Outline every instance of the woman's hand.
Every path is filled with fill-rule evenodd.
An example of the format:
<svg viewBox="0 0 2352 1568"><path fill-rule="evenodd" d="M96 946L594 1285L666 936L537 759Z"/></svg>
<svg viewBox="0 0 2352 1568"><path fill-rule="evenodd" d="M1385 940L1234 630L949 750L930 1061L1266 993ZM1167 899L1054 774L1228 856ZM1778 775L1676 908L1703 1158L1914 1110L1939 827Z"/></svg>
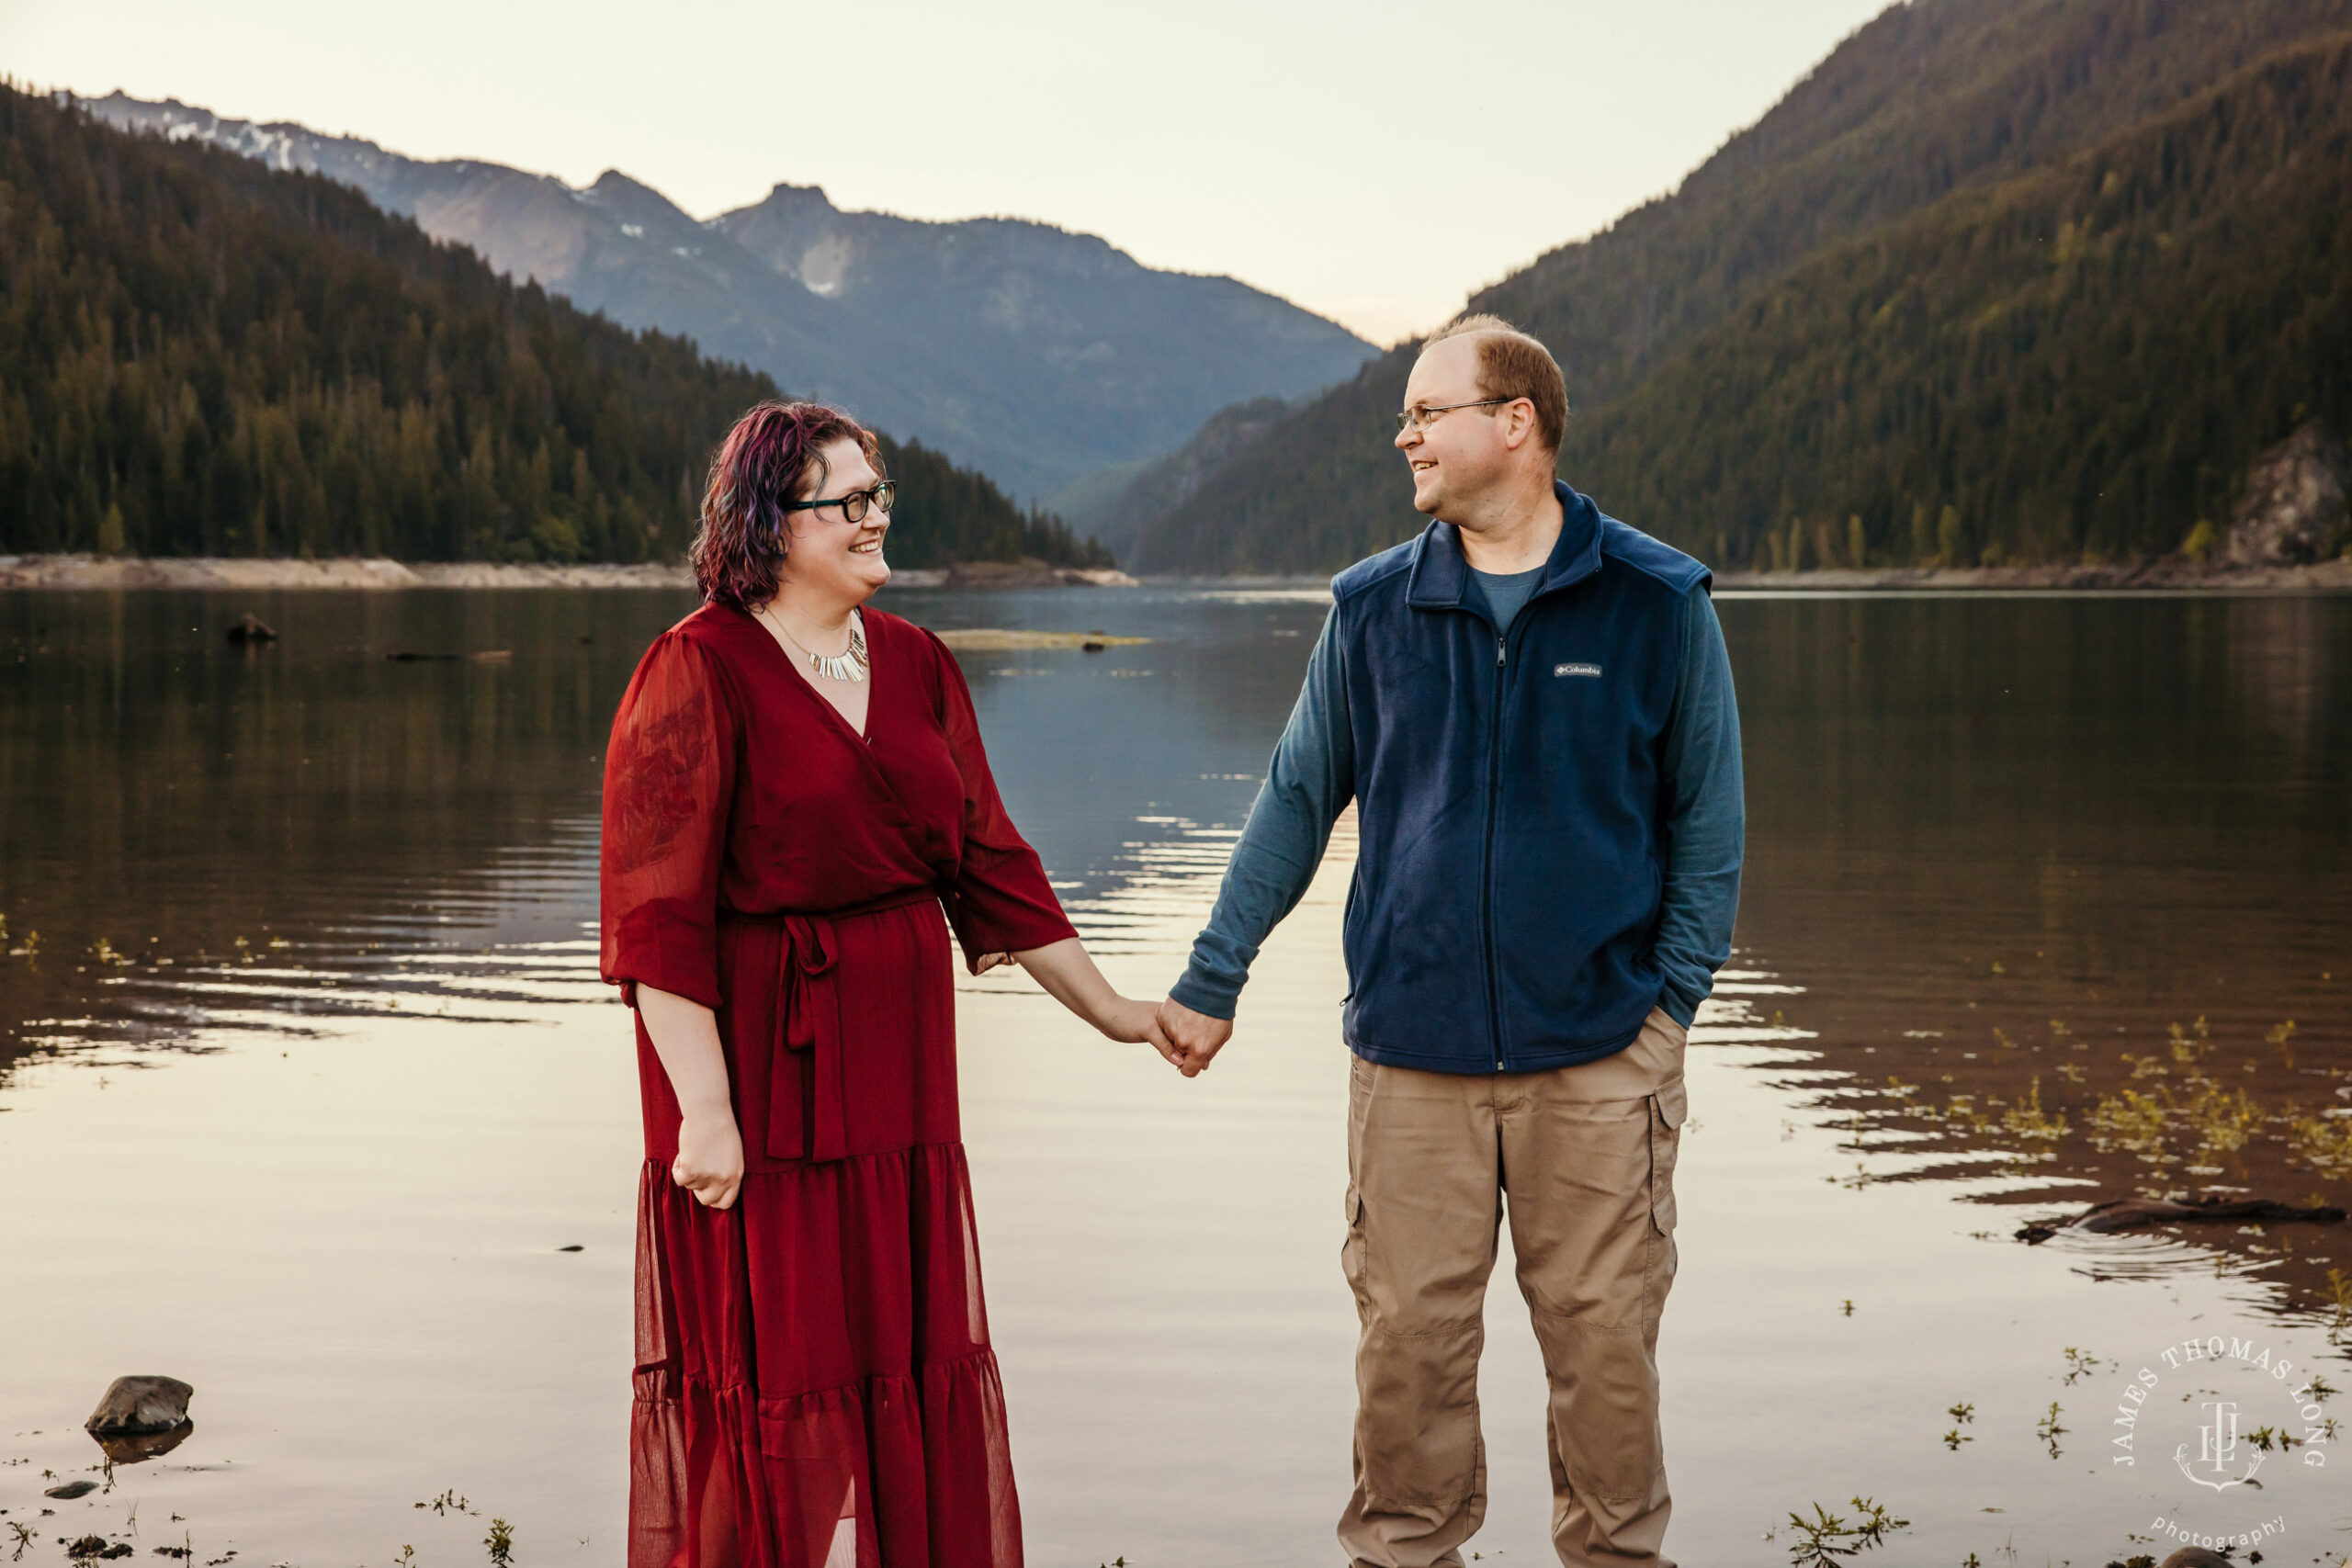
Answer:
<svg viewBox="0 0 2352 1568"><path fill-rule="evenodd" d="M1129 1043L1148 1040L1171 1066L1182 1066L1184 1058L1159 1024L1155 1005L1130 999L1113 989L1078 938L1069 938L1043 947L1017 952L1012 956L1057 1000L1111 1039Z"/></svg>
<svg viewBox="0 0 2352 1568"><path fill-rule="evenodd" d="M971 973L976 976L983 975L1002 964L1018 964L1018 958L1011 951L981 954L972 965Z"/></svg>
<svg viewBox="0 0 2352 1568"><path fill-rule="evenodd" d="M1162 1047L1163 1055L1168 1055L1164 1031L1159 1027L1156 1004L1114 994L1102 1007L1102 1016L1095 1021L1097 1026L1108 1038L1124 1043L1148 1042Z"/></svg>
<svg viewBox="0 0 2352 1568"><path fill-rule="evenodd" d="M1102 1013L1096 1025L1110 1039L1126 1043L1143 1042L1150 1043L1167 1062L1183 1071L1185 1066L1184 1055L1163 1028L1155 1004L1114 994L1108 1002L1102 1003Z"/></svg>
<svg viewBox="0 0 2352 1568"><path fill-rule="evenodd" d="M744 1152L730 1098L727 1067L712 1010L688 998L640 983L635 987L639 1012L682 1110L678 1154L672 1166L672 1179L709 1207L727 1209L735 1201L744 1172Z"/></svg>
<svg viewBox="0 0 2352 1568"><path fill-rule="evenodd" d="M689 1190L706 1206L722 1210L729 1208L736 1200L744 1172L745 1159L741 1137L730 1108L724 1107L688 1115L681 1122L678 1154L670 1169L673 1183Z"/></svg>

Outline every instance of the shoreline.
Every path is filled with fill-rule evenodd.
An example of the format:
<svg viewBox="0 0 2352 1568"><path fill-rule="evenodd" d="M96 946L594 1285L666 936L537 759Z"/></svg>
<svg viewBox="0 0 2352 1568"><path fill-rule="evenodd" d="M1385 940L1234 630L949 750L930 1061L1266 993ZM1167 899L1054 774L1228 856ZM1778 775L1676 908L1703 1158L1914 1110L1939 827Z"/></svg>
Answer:
<svg viewBox="0 0 2352 1568"><path fill-rule="evenodd" d="M285 558L104 558L89 555L0 555L0 591L98 592L144 590L248 592L320 590L388 592L424 589L622 589L692 591L695 581L685 563L582 563L402 562L379 557L307 560ZM1035 562L978 562L933 570L895 570L889 586L909 589L962 587L1136 586L1136 580L1114 570L1057 568Z"/></svg>
<svg viewBox="0 0 2352 1568"><path fill-rule="evenodd" d="M1725 572L1716 574L1715 587L1732 592L2317 592L2352 591L2352 557L2300 566L2200 566L2177 557L2124 565L2049 564L2019 567L1836 569L1779 573Z"/></svg>
<svg viewBox="0 0 2352 1568"><path fill-rule="evenodd" d="M1713 589L1729 593L1984 592L2352 592L2352 557L2293 567L2199 566L2177 557L2154 561L2105 566L2052 564L2018 567L1820 569L1792 572L1721 571L1714 574ZM1238 591L1327 590L1329 576L1238 575L1219 578L1170 575L1142 579L1148 586L1180 586Z"/></svg>
<svg viewBox="0 0 2352 1568"><path fill-rule="evenodd" d="M243 592L320 590L389 592L420 589L623 589L691 591L695 581L684 563L553 565L477 562L401 562L387 558L104 558L87 555L0 556L0 591L96 592L145 590ZM1832 569L1781 573L1723 572L1715 578L1716 590L1735 593L1972 592L2352 592L2352 557L2295 567L2200 566L2172 558L2122 566L2046 565L2027 567ZM1163 586L1241 591L1316 591L1327 588L1329 578L1317 575L1168 576L1139 580L1116 570L1055 568L1037 562L978 562L940 569L899 569L888 586L904 590Z"/></svg>

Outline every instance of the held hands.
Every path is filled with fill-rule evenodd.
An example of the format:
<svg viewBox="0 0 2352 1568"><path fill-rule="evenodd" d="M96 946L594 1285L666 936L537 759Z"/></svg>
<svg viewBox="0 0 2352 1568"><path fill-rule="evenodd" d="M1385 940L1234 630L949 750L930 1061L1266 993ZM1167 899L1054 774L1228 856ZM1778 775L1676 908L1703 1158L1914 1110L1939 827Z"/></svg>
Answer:
<svg viewBox="0 0 2352 1568"><path fill-rule="evenodd" d="M1147 1042L1188 1078L1204 1071L1232 1032L1231 1021L1208 1018L1170 999L1157 1005L1122 996L1111 987L1074 936L1037 949L982 953L972 958L971 972L978 976L1007 963L1023 967L1051 995L1109 1038L1125 1043Z"/></svg>
<svg viewBox="0 0 2352 1568"><path fill-rule="evenodd" d="M1104 1015L1096 1024L1108 1038L1127 1043L1148 1042L1170 1064L1182 1069L1184 1065L1181 1052L1161 1028L1156 1009L1150 1002L1120 996L1106 1008Z"/></svg>
<svg viewBox="0 0 2352 1568"><path fill-rule="evenodd" d="M1162 1054L1189 1078L1205 1070L1233 1033L1233 1021L1199 1013L1169 997L1159 1005L1155 1014L1159 1032L1173 1046L1173 1053L1164 1048Z"/></svg>

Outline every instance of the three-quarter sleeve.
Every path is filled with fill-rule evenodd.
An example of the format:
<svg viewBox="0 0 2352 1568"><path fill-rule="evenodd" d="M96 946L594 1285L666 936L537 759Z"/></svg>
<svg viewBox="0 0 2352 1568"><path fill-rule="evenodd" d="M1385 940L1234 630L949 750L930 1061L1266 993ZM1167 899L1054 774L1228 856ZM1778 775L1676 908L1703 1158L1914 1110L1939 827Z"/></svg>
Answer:
<svg viewBox="0 0 2352 1568"><path fill-rule="evenodd" d="M657 640L641 660L616 714L605 764L601 858L601 972L633 1007L640 982L716 1009L720 1005L716 931L719 878L737 764L737 719L709 654L692 639L673 630Z"/></svg>
<svg viewBox="0 0 2352 1568"><path fill-rule="evenodd" d="M986 757L968 687L952 653L927 631L941 666L942 725L964 787L961 858L945 902L951 923L969 965L985 953L1030 950L1077 935L1050 886L1036 852L1021 836L1004 808Z"/></svg>

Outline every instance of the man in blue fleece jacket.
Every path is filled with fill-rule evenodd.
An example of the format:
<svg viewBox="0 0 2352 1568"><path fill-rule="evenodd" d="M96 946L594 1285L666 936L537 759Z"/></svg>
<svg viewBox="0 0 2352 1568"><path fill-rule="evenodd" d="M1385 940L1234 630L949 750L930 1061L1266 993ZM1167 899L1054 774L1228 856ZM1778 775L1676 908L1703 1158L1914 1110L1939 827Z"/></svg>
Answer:
<svg viewBox="0 0 2352 1568"><path fill-rule="evenodd" d="M1428 529L1341 573L1302 692L1189 964L1159 1014L1190 1077L1226 1043L1250 961L1308 886L1339 813L1356 802L1360 845L1342 938L1351 984L1342 1032L1352 1053L1344 1268L1361 1315L1353 1489L1338 1532L1357 1568L1453 1568L1483 1517L1485 1467L1476 1394L1485 1290L1506 1200L1518 1269L1549 1377L1554 1543L1563 1564L1658 1564L1670 1508L1658 1415L1656 1332L1676 1267L1672 1173L1687 1107L1682 1062L1690 1023L1729 952L1745 834L1737 721L1727 657L1702 564L1606 515L1554 475L1566 409L1562 372L1542 344L1492 317L1469 317L1430 338L1411 374L1397 436Z"/></svg>

